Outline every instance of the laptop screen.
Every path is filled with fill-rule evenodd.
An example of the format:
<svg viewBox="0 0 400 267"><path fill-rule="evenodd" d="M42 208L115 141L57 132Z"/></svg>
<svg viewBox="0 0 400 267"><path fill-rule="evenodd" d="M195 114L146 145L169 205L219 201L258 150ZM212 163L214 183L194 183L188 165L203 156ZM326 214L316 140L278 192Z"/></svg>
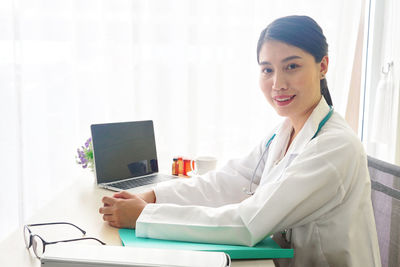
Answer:
<svg viewBox="0 0 400 267"><path fill-rule="evenodd" d="M111 123L103 124L95 124L91 125L92 140L93 144L95 167L98 184L112 182L153 173L158 171L158 166L153 123L152 121L136 121L134 122Z"/></svg>

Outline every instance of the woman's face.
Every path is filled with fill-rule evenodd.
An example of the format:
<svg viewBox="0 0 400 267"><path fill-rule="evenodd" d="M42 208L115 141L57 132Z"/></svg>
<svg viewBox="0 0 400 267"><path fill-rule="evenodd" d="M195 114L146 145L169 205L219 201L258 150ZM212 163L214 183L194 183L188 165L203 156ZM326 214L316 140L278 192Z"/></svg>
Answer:
<svg viewBox="0 0 400 267"><path fill-rule="evenodd" d="M320 63L316 63L314 57L310 54L299 48L279 41L266 41L263 45L260 51L259 58L259 64L261 72L260 77L260 87L266 98L279 115L288 117L293 121L305 122L321 98L320 87L320 81L326 73L328 65L328 57L325 56Z"/></svg>

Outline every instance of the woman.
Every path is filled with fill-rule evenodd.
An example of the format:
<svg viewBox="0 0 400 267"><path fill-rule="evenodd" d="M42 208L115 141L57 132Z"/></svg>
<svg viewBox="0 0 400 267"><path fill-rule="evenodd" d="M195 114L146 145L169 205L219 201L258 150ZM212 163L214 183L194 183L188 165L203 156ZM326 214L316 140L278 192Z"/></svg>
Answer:
<svg viewBox="0 0 400 267"><path fill-rule="evenodd" d="M307 16L290 16L275 20L261 34L257 49L257 57L260 68L260 87L267 100L279 115L287 118L276 128L246 157L228 162L222 169L197 178L181 181L173 181L158 185L154 190L141 195L134 195L124 192L103 198L104 206L100 210L105 221L116 227L136 227L137 236L164 239L245 245L252 246L274 232L274 238L283 242L281 232L295 252L294 258L288 262L281 260L280 265L307 266L380 266L380 259L370 194L370 184L366 156L361 143L340 115L333 111L332 104L325 78L328 68L327 43L319 25Z"/></svg>

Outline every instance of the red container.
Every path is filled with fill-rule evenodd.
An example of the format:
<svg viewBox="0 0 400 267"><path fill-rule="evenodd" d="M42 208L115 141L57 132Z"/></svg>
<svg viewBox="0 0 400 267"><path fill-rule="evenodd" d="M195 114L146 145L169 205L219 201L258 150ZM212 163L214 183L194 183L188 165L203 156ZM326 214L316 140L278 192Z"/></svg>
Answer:
<svg viewBox="0 0 400 267"><path fill-rule="evenodd" d="M190 159L186 159L186 158L183 160L184 162L183 175L188 176L188 173L192 171L191 165L191 161Z"/></svg>

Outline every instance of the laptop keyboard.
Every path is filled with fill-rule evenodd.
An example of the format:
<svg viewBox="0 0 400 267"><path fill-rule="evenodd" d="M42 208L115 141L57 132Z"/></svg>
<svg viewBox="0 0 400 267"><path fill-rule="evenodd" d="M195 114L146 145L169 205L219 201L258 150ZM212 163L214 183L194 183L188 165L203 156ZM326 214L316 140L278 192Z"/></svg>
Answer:
<svg viewBox="0 0 400 267"><path fill-rule="evenodd" d="M153 184L169 180L173 179L172 178L172 177L159 174L153 174L155 175L147 176L145 177L132 179L110 184L109 185L117 188L124 189L128 189L146 185Z"/></svg>

